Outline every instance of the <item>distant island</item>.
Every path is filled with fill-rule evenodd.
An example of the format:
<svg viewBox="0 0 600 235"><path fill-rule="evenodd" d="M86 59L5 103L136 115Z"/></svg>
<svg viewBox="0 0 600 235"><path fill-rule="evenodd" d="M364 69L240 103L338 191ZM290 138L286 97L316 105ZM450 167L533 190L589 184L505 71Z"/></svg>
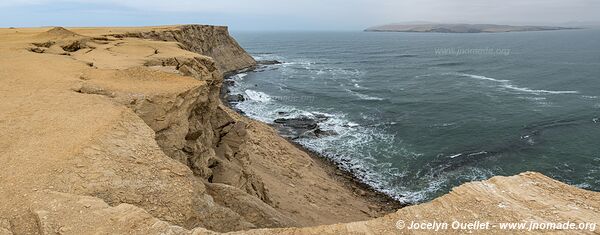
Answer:
<svg viewBox="0 0 600 235"><path fill-rule="evenodd" d="M536 31L558 30L577 29L579 28L565 27L543 26L514 26L506 25L484 24L387 24L389 25L376 26L365 29L366 32L426 32L449 33L490 33L513 32Z"/></svg>

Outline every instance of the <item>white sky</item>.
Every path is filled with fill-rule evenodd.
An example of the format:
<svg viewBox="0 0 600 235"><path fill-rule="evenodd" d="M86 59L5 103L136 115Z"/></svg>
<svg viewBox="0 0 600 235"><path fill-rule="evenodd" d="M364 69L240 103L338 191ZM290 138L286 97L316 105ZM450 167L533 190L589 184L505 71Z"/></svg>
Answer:
<svg viewBox="0 0 600 235"><path fill-rule="evenodd" d="M542 24L549 25L575 21L586 22L600 22L600 0L370 0L239 0L183 0L177 1L155 0L2 0L0 4L0 27L19 26L63 25L67 26L108 25L140 25L157 24L200 23L226 25L238 30L279 30L283 29L324 30L359 30L369 26L397 22L423 21L449 23L494 23L517 24Z"/></svg>

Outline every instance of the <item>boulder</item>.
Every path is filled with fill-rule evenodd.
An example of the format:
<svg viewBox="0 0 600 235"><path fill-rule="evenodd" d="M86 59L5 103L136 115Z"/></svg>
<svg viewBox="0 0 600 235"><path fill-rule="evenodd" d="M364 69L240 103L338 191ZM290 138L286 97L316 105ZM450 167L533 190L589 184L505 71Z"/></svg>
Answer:
<svg viewBox="0 0 600 235"><path fill-rule="evenodd" d="M282 64L282 62L275 60L260 60L262 61L258 61L256 62L260 65L267 65Z"/></svg>
<svg viewBox="0 0 600 235"><path fill-rule="evenodd" d="M278 124L279 124L296 129L311 130L312 130L318 127L317 120L304 116L300 116L302 117L294 118L279 118L273 121Z"/></svg>
<svg viewBox="0 0 600 235"><path fill-rule="evenodd" d="M239 94L235 94L231 95L227 95L226 98L227 102L232 103L237 103L245 101L245 97L243 95Z"/></svg>

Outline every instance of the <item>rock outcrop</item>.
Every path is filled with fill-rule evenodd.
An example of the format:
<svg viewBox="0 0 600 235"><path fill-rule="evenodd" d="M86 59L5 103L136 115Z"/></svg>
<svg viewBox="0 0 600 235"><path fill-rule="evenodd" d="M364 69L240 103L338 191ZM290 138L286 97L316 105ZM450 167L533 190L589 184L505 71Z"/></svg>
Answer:
<svg viewBox="0 0 600 235"><path fill-rule="evenodd" d="M230 35L226 26L185 25L178 27L169 27L161 29L145 30L138 31L132 30L126 32L122 34L112 34L112 36L119 37L135 37L161 41L171 41L180 43L184 49L203 55L211 57L215 60L219 69L224 73L229 73L238 70L256 66L257 63L252 56L246 53Z"/></svg>
<svg viewBox="0 0 600 235"><path fill-rule="evenodd" d="M448 227L437 232L447 234L466 234L470 233L493 234L539 233L562 234L599 234L599 229L595 226L600 223L600 193L587 191L556 181L538 173L526 172L516 176L506 177L494 177L485 181L468 183L455 188L449 193L430 202L401 209L396 212L374 220L306 228L267 229L247 231L239 234L370 234L429 234L435 232L435 228L409 229L412 223L447 223ZM573 229L535 229L529 230L529 224L563 224L568 222L576 224L577 228ZM489 228L467 228L465 224L478 222L483 223L489 222ZM500 223L512 223L524 223L526 228L502 228ZM458 226L451 228L452 224L463 223L464 227Z"/></svg>
<svg viewBox="0 0 600 235"><path fill-rule="evenodd" d="M99 233L124 234L212 234L237 231L241 234L325 234L356 233L361 234L398 233L395 224L398 219L486 219L490 220L535 219L546 221L565 219L598 222L599 194L574 188L534 173L467 184L432 202L402 209L395 213L372 220L396 209L397 204L376 199L373 192L365 192L345 183L331 166L309 155L279 136L273 128L239 115L222 104L219 95L224 73L253 66L256 62L229 36L225 27L195 25L139 28L20 29L18 34L11 29L0 29L0 109L4 110L0 115L0 166L0 234L76 234Z"/></svg>

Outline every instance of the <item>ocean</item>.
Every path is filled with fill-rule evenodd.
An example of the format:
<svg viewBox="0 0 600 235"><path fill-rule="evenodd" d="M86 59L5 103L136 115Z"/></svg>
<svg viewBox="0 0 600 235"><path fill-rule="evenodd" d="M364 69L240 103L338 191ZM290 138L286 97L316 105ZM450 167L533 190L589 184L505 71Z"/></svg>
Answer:
<svg viewBox="0 0 600 235"><path fill-rule="evenodd" d="M231 76L235 83L230 89L233 94L242 94L246 100L232 105L252 118L269 123L280 118L320 118L319 128L336 134L317 137L306 136L293 140L307 148L320 153L377 190L406 203L425 202L450 191L454 187L466 182L486 179L498 175L512 175L527 171L537 171L577 187L600 191L600 29L575 30L530 32L465 34L422 33L312 32L232 32L239 44L258 60L276 60L283 63L262 66L257 70Z"/></svg>

